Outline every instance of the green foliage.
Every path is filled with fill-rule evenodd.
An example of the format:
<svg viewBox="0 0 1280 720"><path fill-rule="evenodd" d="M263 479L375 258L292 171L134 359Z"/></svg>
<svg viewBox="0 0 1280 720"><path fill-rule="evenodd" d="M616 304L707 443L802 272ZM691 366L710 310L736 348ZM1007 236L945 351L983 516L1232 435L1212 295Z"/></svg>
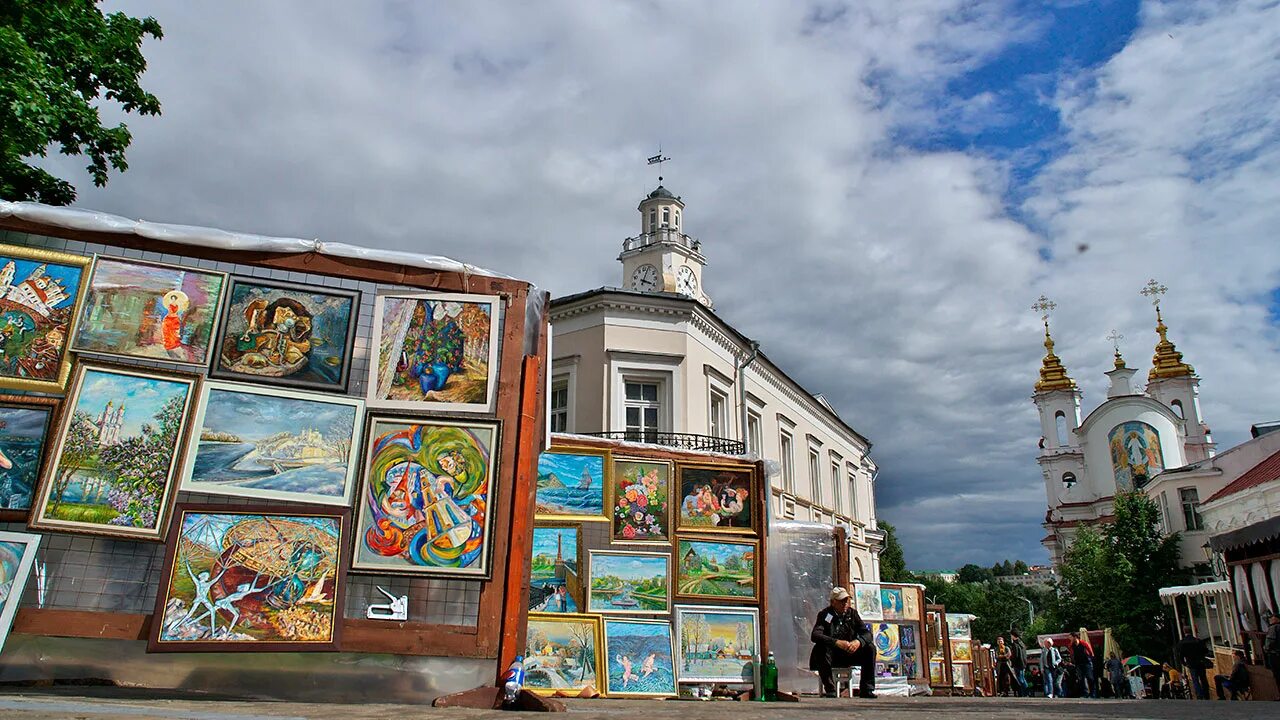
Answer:
<svg viewBox="0 0 1280 720"><path fill-rule="evenodd" d="M915 582L916 578L907 570L903 549L899 541L896 537L896 528L891 524L882 520L878 522L878 526L885 536L884 546L880 554L880 574L882 582L897 583Z"/></svg>
<svg viewBox="0 0 1280 720"><path fill-rule="evenodd" d="M975 564L970 563L963 566L957 573L957 583L983 583L992 580L994 576L993 570L987 568L983 568Z"/></svg>
<svg viewBox="0 0 1280 720"><path fill-rule="evenodd" d="M87 168L96 186L106 185L109 169L127 170L125 152L133 137L125 124L103 127L96 102L101 98L115 102L127 113L159 115L159 99L140 88L139 78L147 66L140 47L145 36L162 38L162 29L154 18L137 19L118 12L104 16L92 0L8 0L0 5L0 199L37 201L58 205L70 204L77 197L74 186L25 161L43 155L54 145L65 155L86 155L90 161Z"/></svg>

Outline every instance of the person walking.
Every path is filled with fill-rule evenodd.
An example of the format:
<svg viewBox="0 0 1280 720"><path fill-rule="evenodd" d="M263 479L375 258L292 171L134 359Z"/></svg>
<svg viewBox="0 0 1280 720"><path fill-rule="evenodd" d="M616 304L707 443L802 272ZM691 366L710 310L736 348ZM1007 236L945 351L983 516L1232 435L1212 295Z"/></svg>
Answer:
<svg viewBox="0 0 1280 720"><path fill-rule="evenodd" d="M836 697L836 690L832 668L860 667L859 697L874 698L875 676L874 672L875 656L872 636L869 628L853 606L852 598L844 587L835 587L829 595L829 606L820 611L811 634L811 641L815 644L809 659L809 668L819 673L824 697Z"/></svg>
<svg viewBox="0 0 1280 720"><path fill-rule="evenodd" d="M1277 688L1280 688L1280 615L1274 613L1269 616L1267 628L1263 645L1263 651L1265 662L1273 674Z"/></svg>
<svg viewBox="0 0 1280 720"><path fill-rule="evenodd" d="M1072 636L1072 654L1078 677L1080 697L1097 698L1098 694L1094 663L1094 657L1091 645L1087 641L1087 631L1082 629L1080 637Z"/></svg>
<svg viewBox="0 0 1280 720"><path fill-rule="evenodd" d="M1012 674L1018 697L1027 697L1029 693L1026 677L1027 659L1027 652L1026 647L1022 640L1018 629L1014 628L1010 631L1011 639L1010 645Z"/></svg>
<svg viewBox="0 0 1280 720"><path fill-rule="evenodd" d="M1127 679L1125 675L1123 662L1119 659L1116 653L1112 651L1104 664L1104 668L1108 680L1112 687L1112 692L1116 698L1124 698L1129 696L1128 690L1129 690Z"/></svg>
<svg viewBox="0 0 1280 720"><path fill-rule="evenodd" d="M1044 638L1040 641L1041 651L1041 669L1044 691L1046 698L1055 698L1058 694L1056 681L1062 662L1060 653L1049 638Z"/></svg>
<svg viewBox="0 0 1280 720"><path fill-rule="evenodd" d="M1011 665L1012 653L1003 636L998 636L995 651L997 666L997 691L1000 696L1008 696L1014 685Z"/></svg>
<svg viewBox="0 0 1280 720"><path fill-rule="evenodd" d="M1182 663L1188 670L1194 690L1196 699L1205 700L1209 699L1208 690L1207 670L1209 666L1208 658L1208 650L1204 640L1195 636L1189 627L1183 627L1182 632L1182 638L1179 642L1177 648L1178 656Z"/></svg>

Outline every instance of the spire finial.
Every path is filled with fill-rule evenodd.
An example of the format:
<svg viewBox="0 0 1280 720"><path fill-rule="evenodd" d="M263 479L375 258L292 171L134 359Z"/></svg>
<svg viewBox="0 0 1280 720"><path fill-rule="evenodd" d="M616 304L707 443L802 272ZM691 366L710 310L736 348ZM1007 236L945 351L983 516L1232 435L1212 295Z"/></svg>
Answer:
<svg viewBox="0 0 1280 720"><path fill-rule="evenodd" d="M1112 329L1110 334L1105 337L1113 343L1115 357L1114 364L1116 369L1124 369L1126 366L1120 351L1120 340L1124 339L1124 335L1120 333L1117 329Z"/></svg>
<svg viewBox="0 0 1280 720"><path fill-rule="evenodd" d="M1167 287L1152 278L1139 293L1151 299L1157 314L1157 323L1156 330L1159 338L1153 358L1153 365L1149 373L1149 381L1166 378L1192 376L1195 368L1182 361L1182 355L1167 337L1168 328L1163 321L1160 305L1163 295L1169 291Z"/></svg>
<svg viewBox="0 0 1280 720"><path fill-rule="evenodd" d="M1036 392L1065 389L1074 390L1076 386L1059 359L1054 353L1054 342L1051 338L1048 319L1051 313L1058 305L1042 294L1031 307L1035 311L1041 316L1045 329L1045 338L1044 345L1046 352L1040 372L1040 379L1035 386Z"/></svg>

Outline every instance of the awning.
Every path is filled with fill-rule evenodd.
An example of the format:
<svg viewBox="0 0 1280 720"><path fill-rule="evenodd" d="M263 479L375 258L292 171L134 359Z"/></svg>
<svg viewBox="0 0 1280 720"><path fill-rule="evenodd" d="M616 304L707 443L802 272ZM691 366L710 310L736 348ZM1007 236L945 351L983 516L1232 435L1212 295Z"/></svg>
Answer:
<svg viewBox="0 0 1280 720"><path fill-rule="evenodd" d="M1163 599L1169 598L1203 596L1231 593L1231 584L1224 580L1192 585L1167 587L1159 589L1159 596Z"/></svg>
<svg viewBox="0 0 1280 720"><path fill-rule="evenodd" d="M1209 540L1210 547L1216 552L1223 552L1274 539L1280 536L1280 515L1232 531L1213 536Z"/></svg>

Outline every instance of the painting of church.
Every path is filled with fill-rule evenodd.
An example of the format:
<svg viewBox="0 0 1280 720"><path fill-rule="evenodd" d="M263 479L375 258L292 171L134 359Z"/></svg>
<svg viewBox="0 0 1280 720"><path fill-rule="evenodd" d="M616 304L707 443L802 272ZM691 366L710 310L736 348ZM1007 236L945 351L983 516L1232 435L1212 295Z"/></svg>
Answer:
<svg viewBox="0 0 1280 720"><path fill-rule="evenodd" d="M68 338L72 329L76 304L81 294L82 280L89 258L0 244L0 386L22 390L61 392L69 375Z"/></svg>
<svg viewBox="0 0 1280 720"><path fill-rule="evenodd" d="M1117 490L1131 491L1164 469L1159 437L1156 429L1146 423L1133 421L1117 425L1109 432L1108 441Z"/></svg>

